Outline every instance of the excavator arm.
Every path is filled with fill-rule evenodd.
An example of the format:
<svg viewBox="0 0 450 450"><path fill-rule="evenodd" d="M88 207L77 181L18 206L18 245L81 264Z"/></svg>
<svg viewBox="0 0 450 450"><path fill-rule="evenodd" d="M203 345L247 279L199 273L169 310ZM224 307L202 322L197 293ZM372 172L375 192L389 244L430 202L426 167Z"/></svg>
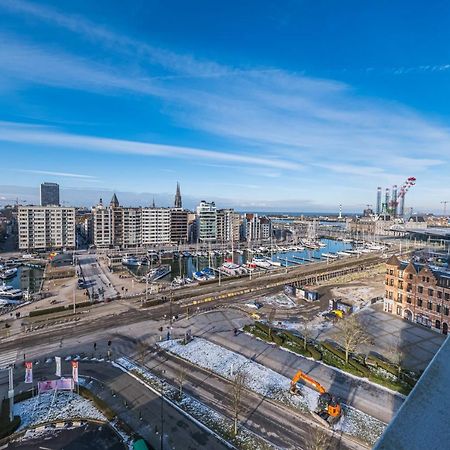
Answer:
<svg viewBox="0 0 450 450"><path fill-rule="evenodd" d="M290 389L292 393L296 393L297 389L296 384L301 380L307 383L317 390L320 394L322 394L326 392L325 388L319 383L317 381L310 377L300 370L294 375L294 376L291 381L291 385Z"/></svg>

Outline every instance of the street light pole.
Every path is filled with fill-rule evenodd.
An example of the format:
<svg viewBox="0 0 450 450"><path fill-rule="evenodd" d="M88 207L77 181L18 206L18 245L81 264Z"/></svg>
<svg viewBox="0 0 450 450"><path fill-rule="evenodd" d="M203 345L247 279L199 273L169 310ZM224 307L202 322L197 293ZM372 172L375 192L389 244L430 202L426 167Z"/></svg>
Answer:
<svg viewBox="0 0 450 450"><path fill-rule="evenodd" d="M160 446L160 450L163 450L164 427L164 418L163 413L164 399L164 395L165 381L163 380L161 380L161 433Z"/></svg>

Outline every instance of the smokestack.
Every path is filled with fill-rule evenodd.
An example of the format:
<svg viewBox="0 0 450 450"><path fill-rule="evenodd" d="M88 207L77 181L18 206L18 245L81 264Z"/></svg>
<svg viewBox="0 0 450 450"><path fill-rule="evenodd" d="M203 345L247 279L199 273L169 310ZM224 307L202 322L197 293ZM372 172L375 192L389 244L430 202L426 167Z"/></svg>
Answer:
<svg viewBox="0 0 450 450"><path fill-rule="evenodd" d="M397 185L394 185L392 189L392 213L395 218L397 215Z"/></svg>
<svg viewBox="0 0 450 450"><path fill-rule="evenodd" d="M379 187L377 189L377 193L376 210L376 214L379 215L381 214L382 202L382 189L383 188Z"/></svg>

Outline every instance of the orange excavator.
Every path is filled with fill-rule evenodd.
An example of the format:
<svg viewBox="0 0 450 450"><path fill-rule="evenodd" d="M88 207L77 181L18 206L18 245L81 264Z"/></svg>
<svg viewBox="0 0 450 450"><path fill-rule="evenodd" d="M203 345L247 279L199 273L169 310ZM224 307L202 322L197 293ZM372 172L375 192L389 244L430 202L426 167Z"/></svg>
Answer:
<svg viewBox="0 0 450 450"><path fill-rule="evenodd" d="M300 370L299 370L291 380L290 391L293 394L300 394L296 383L302 381L311 386L319 392L320 396L319 396L317 408L314 412L314 417L327 426L331 426L338 422L342 413L340 404L337 398L331 394L327 392L323 386L315 380Z"/></svg>

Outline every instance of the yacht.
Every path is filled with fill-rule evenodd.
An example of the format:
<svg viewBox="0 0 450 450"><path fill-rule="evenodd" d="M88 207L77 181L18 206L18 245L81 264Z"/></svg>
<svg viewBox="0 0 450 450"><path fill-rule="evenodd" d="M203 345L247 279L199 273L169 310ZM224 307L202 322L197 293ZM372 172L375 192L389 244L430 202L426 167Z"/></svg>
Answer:
<svg viewBox="0 0 450 450"><path fill-rule="evenodd" d="M0 278L6 280L4 279L9 279L14 277L17 275L18 269L16 268L10 268L12 269L7 269L0 273Z"/></svg>
<svg viewBox="0 0 450 450"><path fill-rule="evenodd" d="M152 270L147 274L148 281L153 282L151 281L156 281L164 277L170 273L171 271L171 266L168 264L164 264Z"/></svg>
<svg viewBox="0 0 450 450"><path fill-rule="evenodd" d="M6 285L4 284L0 286L0 298L11 300L18 300L22 299L23 295L23 291L19 289L16 289L12 286Z"/></svg>
<svg viewBox="0 0 450 450"><path fill-rule="evenodd" d="M132 256L128 257L123 257L122 260L122 264L126 266L138 266L140 265L140 261L136 258Z"/></svg>
<svg viewBox="0 0 450 450"><path fill-rule="evenodd" d="M250 261L258 267L267 269L271 267L271 265L268 261L263 258L254 257L252 261Z"/></svg>
<svg viewBox="0 0 450 450"><path fill-rule="evenodd" d="M197 271L192 274L193 278L198 281L207 281L208 279L207 275L202 271Z"/></svg>

